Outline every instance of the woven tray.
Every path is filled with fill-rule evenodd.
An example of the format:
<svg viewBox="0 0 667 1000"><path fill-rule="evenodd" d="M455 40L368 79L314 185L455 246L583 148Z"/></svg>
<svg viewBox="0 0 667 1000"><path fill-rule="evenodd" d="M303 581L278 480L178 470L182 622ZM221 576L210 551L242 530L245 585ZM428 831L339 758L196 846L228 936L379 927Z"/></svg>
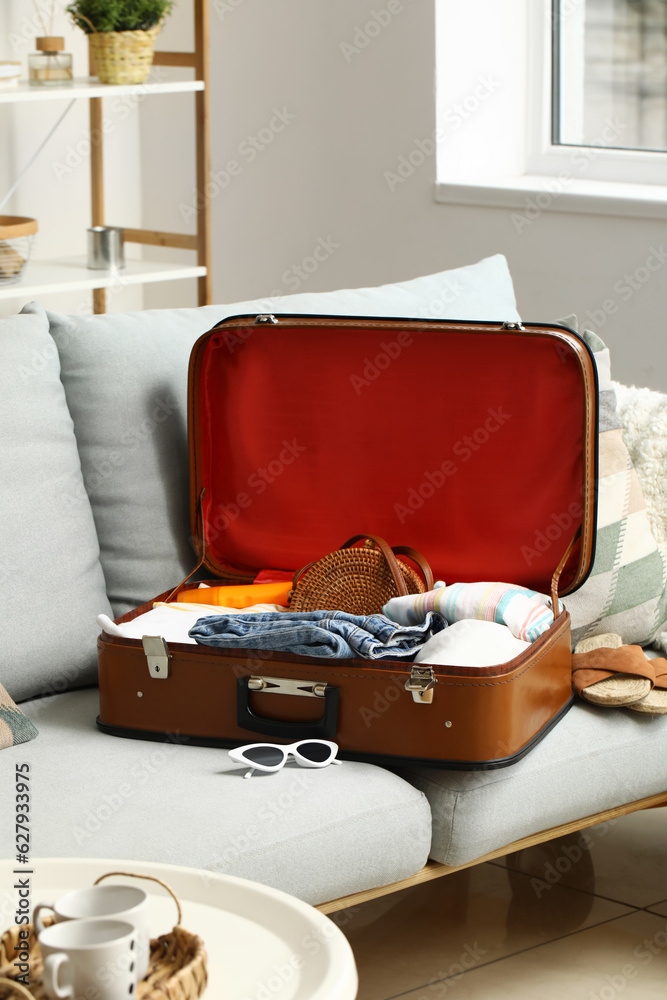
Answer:
<svg viewBox="0 0 667 1000"><path fill-rule="evenodd" d="M165 882L153 877L123 872L111 872L98 879L95 884L105 878L115 875L142 878L157 882L172 895L178 910L178 922L171 932L151 940L149 969L146 977L137 984L136 1000L194 1000L202 995L207 983L207 958L203 940L180 926L182 915L180 903L175 893ZM13 926L0 937L0 1000L18 1000L23 997L32 1000L49 1000L42 982L43 962L36 933L32 923L21 927ZM18 970L13 966L18 950L19 930L29 931L30 969L29 989L14 980ZM55 923L55 917L44 917L44 926Z"/></svg>

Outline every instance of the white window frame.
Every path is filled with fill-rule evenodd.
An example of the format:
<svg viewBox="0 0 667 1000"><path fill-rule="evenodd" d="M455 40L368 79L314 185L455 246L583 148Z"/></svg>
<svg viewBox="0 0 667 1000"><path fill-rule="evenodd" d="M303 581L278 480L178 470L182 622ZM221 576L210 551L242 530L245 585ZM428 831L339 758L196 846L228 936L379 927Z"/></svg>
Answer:
<svg viewBox="0 0 667 1000"><path fill-rule="evenodd" d="M523 152L523 169L518 173L466 179L447 169L447 136L439 144L436 202L470 204L503 207L525 207L527 200L539 198L539 209L667 219L667 153L605 148L601 145L590 146L554 145L552 141L552 0L525 0L525 74L525 127L523 135L516 134L511 139ZM582 0L569 0L572 10L563 26L581 39ZM569 103L570 113L578 113L575 95ZM475 41L471 38L469 44L468 56L473 57ZM608 140L614 129L613 123L609 135L600 137L601 144ZM444 9L452 0L438 0ZM581 78L583 74L583 49L581 45ZM506 0L492 0L503 5Z"/></svg>

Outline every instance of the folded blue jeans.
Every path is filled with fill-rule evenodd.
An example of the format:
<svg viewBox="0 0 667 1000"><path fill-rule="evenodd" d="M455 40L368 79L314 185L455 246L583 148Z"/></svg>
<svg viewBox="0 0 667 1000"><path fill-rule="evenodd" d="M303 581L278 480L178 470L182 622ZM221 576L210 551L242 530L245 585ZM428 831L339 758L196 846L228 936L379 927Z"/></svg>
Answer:
<svg viewBox="0 0 667 1000"><path fill-rule="evenodd" d="M279 612L247 613L216 615L199 619L188 634L198 643L221 648L265 649L314 656L337 658L364 658L374 660L412 660L427 640L447 626L444 619L434 612L429 612L423 622L410 626L399 625L381 614L357 616L340 611L321 610L301 613Z"/></svg>

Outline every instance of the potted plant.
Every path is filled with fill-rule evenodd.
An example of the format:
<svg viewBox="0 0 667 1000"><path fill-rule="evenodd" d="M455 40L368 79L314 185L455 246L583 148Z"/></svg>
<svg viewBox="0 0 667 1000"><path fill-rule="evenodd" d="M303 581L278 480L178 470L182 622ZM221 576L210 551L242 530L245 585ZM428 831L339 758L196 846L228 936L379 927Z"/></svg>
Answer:
<svg viewBox="0 0 667 1000"><path fill-rule="evenodd" d="M101 83L110 84L144 83L147 78L152 64L155 40L163 20L171 11L174 0L75 0L66 8L74 23L88 35L90 50L96 73Z"/></svg>

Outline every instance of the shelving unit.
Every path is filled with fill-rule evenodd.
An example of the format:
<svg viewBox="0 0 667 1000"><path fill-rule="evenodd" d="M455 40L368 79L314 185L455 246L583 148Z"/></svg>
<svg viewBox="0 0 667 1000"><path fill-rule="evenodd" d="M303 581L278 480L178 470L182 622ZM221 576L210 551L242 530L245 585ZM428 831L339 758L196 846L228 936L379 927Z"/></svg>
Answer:
<svg viewBox="0 0 667 1000"><path fill-rule="evenodd" d="M39 88L22 81L17 87L0 90L0 104L85 99L89 101L90 133L100 138L92 145L90 156L91 186L91 226L105 226L103 147L103 99L109 97L193 92L195 101L196 150L196 190L204 192L210 175L209 56L209 21L208 0L194 0L194 52L157 51L152 65L190 68L195 71L195 80L151 82L137 85L102 85L93 76L75 80L71 85L54 88ZM196 265L181 265L145 260L128 260L125 269L119 272L96 271L88 269L84 258L66 258L48 261L33 261L26 266L18 282L0 286L0 300L64 291L92 289L94 313L106 312L106 290L115 287L196 277L198 281L198 304L202 305L211 303L211 214L209 198L197 198L196 235L141 229L125 228L125 243L188 249L196 253Z"/></svg>
<svg viewBox="0 0 667 1000"><path fill-rule="evenodd" d="M100 271L87 269L85 256L34 261L25 268L19 284L0 284L0 300L8 300L19 296L27 298L49 293L84 290L120 289L126 286L190 278L200 278L206 276L206 267L190 266L143 260L127 260L125 268L120 271Z"/></svg>
<svg viewBox="0 0 667 1000"><path fill-rule="evenodd" d="M113 97L134 94L140 95L200 91L205 88L202 80L184 81L174 81L127 85L116 85L100 84L95 77L84 77L73 81L70 85L50 88L33 86L26 81L20 81L16 86L0 90L0 104L11 103L58 101L77 99ZM156 57L166 53L155 53Z"/></svg>

